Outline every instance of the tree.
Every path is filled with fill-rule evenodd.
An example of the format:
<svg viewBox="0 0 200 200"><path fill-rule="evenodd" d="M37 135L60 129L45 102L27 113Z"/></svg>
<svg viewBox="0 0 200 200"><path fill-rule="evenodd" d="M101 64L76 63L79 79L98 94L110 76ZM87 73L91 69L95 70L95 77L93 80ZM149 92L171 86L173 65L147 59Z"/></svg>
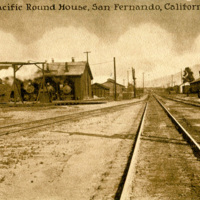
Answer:
<svg viewBox="0 0 200 200"><path fill-rule="evenodd" d="M183 83L190 82L194 81L193 73L189 67L186 67L184 71L183 78L182 76L183 82Z"/></svg>

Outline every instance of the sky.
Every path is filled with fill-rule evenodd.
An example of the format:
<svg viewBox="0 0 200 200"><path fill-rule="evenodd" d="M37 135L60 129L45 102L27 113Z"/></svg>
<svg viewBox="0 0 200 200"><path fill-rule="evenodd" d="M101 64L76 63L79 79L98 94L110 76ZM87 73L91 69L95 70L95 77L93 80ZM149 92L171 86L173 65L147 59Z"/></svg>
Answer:
<svg viewBox="0 0 200 200"><path fill-rule="evenodd" d="M200 64L200 58L199 54L200 46L200 10L180 11L176 10L150 11L127 11L113 10L114 4L127 5L160 5L163 9L164 3L195 5L200 5L200 1L174 0L117 0L113 1L97 0L40 0L1 0L0 7L15 4L24 6L22 11L6 11L0 10L0 61L46 61L51 62L52 57L56 62L63 61L67 62L71 61L71 57L75 57L75 61L81 61L86 60L86 56L85 51L90 51L89 57L89 61L92 72L94 78L93 82L103 83L109 78L113 78L113 57L116 57L117 81L122 84L127 84L128 78L131 83L131 68L135 68L138 87L142 85L143 72L145 75L145 81L151 80L178 72L189 66ZM87 5L90 10L84 11L71 10L33 11L25 9L27 3L38 6L51 5L55 4L56 8L61 4L73 6L82 5ZM29 78L37 69L31 66L21 68L17 75L23 78ZM111 6L111 10L107 11L98 11L90 9L95 2L98 5L107 5ZM8 75L12 75L12 70L0 70L0 77Z"/></svg>

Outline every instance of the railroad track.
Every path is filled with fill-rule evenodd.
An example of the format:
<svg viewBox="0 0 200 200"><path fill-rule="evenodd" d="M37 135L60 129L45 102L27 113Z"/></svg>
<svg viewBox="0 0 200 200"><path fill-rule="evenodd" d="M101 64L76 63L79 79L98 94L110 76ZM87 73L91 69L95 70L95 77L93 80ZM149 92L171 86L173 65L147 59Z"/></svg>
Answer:
<svg viewBox="0 0 200 200"><path fill-rule="evenodd" d="M135 170L135 166L138 154L139 147L140 143L140 139L143 129L146 112L148 104L147 102L143 112L138 128L133 145L132 150L129 157L126 169L125 168L124 174L121 181L119 188L116 194L115 199L125 200L128 199L131 192L132 178L134 174Z"/></svg>
<svg viewBox="0 0 200 200"><path fill-rule="evenodd" d="M14 124L3 126L0 127L0 136L6 135L23 131L34 129L42 127L47 126L58 123L65 122L63 121L76 120L83 119L89 117L97 116L105 113L106 112L111 112L118 111L127 107L146 101L146 99L143 100L126 104L123 104L112 106L85 111L72 114L68 114L55 117L48 118L37 120L21 123Z"/></svg>
<svg viewBox="0 0 200 200"><path fill-rule="evenodd" d="M191 100L185 100L180 98L170 97L162 95L158 95L156 96L161 96L163 98L167 99L181 103L190 105L198 107L200 107L200 102L196 102Z"/></svg>
<svg viewBox="0 0 200 200"><path fill-rule="evenodd" d="M198 105L194 105L189 103L185 103L181 101L176 101L172 99L167 98L157 95L157 98L159 98L161 103L162 103L167 106L172 115L176 116L175 117L179 122L185 129L188 132L192 135L192 137L196 140L199 145L200 143L200 136L199 132L200 120L199 114L200 108Z"/></svg>
<svg viewBox="0 0 200 200"><path fill-rule="evenodd" d="M154 97L161 106L172 121L177 129L183 136L195 151L197 154L198 155L200 156L200 145L198 143L192 136L178 121L169 111L161 102L159 99L154 96Z"/></svg>
<svg viewBox="0 0 200 200"><path fill-rule="evenodd" d="M130 159L127 164L127 168L126 170L125 177L121 178L123 179L123 183L121 183L121 187L120 185L121 191L119 195L119 190L115 198L115 200L128 200L132 199L131 196L132 190L134 186L133 185L133 181L134 175L136 172L136 166L138 155L139 150L141 142L142 139L147 140L145 137L141 139L143 132L145 119L147 116L146 112L148 105L146 105L144 112L141 119L140 125L138 129L137 136L136 136L132 151L131 152ZM200 157L200 148L199 144L195 140L183 127L167 109L156 96L153 96L158 103L162 108L174 125L174 129L175 127L178 131L178 132L182 134L184 139L187 141L193 150L194 154L194 156ZM169 142L169 138L165 141L158 141L161 142ZM161 139L159 137L155 137L157 140L157 138ZM161 121L164 119L160 119ZM185 145L184 143L181 145ZM158 129L159 131L159 126ZM172 139L175 140L177 139Z"/></svg>

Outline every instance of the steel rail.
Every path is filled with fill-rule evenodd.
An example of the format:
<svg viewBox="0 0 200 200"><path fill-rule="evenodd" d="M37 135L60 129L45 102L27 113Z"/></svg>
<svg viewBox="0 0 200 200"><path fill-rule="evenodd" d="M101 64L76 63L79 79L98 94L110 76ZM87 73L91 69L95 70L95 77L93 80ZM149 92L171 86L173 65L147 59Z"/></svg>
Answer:
<svg viewBox="0 0 200 200"><path fill-rule="evenodd" d="M172 98L165 96L161 95L163 96L157 94L156 95L161 97L167 99L178 102L185 104L192 105L193 106L200 107L200 103L189 100L187 100L176 98Z"/></svg>
<svg viewBox="0 0 200 200"><path fill-rule="evenodd" d="M72 116L74 115L87 113L99 111L106 109L110 109L118 107L118 108L128 106L131 104L136 104L141 102L145 100L140 100L142 101L133 102L126 104L124 104L112 106L101 108L85 111L74 113L64 115L56 116L58 117L53 117L42 119L32 121L28 122L24 122L19 124L20 123L14 124L12 124L4 126L0 126L0 129L12 127L22 125L33 123L35 123L48 120L57 119L68 116Z"/></svg>
<svg viewBox="0 0 200 200"><path fill-rule="evenodd" d="M123 187L120 197L120 200L128 200L130 199L130 195L132 187L132 179L135 172L136 163L138 155L140 142L140 138L143 131L145 116L146 116L146 112L148 104L147 102L146 104L140 121L136 135L134 144L132 149L131 156L130 160L131 158L130 164L128 168L128 170Z"/></svg>
<svg viewBox="0 0 200 200"><path fill-rule="evenodd" d="M61 120L48 122L48 123L37 125L27 127L15 130L8 131L6 132L0 133L0 136L6 135L10 135L8 134L19 132L33 129L38 128L45 126L51 125L57 123L69 120L71 120L83 118L83 116L67 116L69 117ZM32 123L33 122L28 123L27 121L27 125ZM50 120L54 120L53 118ZM88 116L87 114L85 117Z"/></svg>
<svg viewBox="0 0 200 200"><path fill-rule="evenodd" d="M23 128L16 130L9 130L11 131L6 130L5 132L1 133L0 132L0 136L7 135L9 134L27 130L38 128L44 126L51 125L57 123L58 123L69 120L80 119L85 117L99 115L99 112L105 111L118 108L118 109L125 108L131 105L136 105L134 104L140 103L146 100L146 99L143 100L135 102L130 102L132 103L118 105L106 107L107 108L100 108L92 110L75 113L64 115L56 117L46 118L44 119L27 122L16 124L0 127L0 129L14 128L19 128L24 125L28 125L38 123L44 123L42 124L41 124Z"/></svg>
<svg viewBox="0 0 200 200"><path fill-rule="evenodd" d="M155 94L154 97L164 110L175 125L175 126L179 132L180 132L184 135L182 136L185 136L188 141L192 146L192 148L194 148L197 154L200 155L200 146L195 140L184 128L177 120L169 111L160 101L158 98L156 98Z"/></svg>
<svg viewBox="0 0 200 200"><path fill-rule="evenodd" d="M136 168L135 170L138 155L140 142L140 137L143 131L145 117L146 115L147 104L143 113L139 127L139 131L138 132L135 140L135 144L133 147L133 151L132 155L131 160L128 171L123 188L120 198L114 198L117 200L117 199L122 200L130 200L131 197L130 197L132 186L133 179L134 175ZM175 125L175 128L185 136L190 142L191 145L192 143L192 148L195 148L196 151L198 151L198 155L200 155L200 147L199 145L192 137L172 115L158 99L153 95L156 100L166 113Z"/></svg>

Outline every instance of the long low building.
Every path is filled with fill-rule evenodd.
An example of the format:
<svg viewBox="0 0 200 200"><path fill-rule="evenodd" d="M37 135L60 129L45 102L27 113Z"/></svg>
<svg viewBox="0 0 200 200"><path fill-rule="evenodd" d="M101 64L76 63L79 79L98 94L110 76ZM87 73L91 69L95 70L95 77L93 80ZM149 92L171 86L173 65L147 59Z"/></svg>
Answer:
<svg viewBox="0 0 200 200"><path fill-rule="evenodd" d="M106 79L108 80L101 85L103 85L109 88L110 89L109 92L110 97L113 97L114 95L115 82L114 80L109 78L110 79ZM116 87L117 97L122 98L123 96L123 91L125 90L125 86L118 83L116 83Z"/></svg>
<svg viewBox="0 0 200 200"><path fill-rule="evenodd" d="M200 78L199 78L195 80L190 83L191 92L195 93L199 91L200 89Z"/></svg>
<svg viewBox="0 0 200 200"><path fill-rule="evenodd" d="M109 89L110 91L109 87L107 87L103 85L98 83L94 83L93 85L92 83L92 90L93 98L95 96L99 97L103 97L107 98L109 95Z"/></svg>

